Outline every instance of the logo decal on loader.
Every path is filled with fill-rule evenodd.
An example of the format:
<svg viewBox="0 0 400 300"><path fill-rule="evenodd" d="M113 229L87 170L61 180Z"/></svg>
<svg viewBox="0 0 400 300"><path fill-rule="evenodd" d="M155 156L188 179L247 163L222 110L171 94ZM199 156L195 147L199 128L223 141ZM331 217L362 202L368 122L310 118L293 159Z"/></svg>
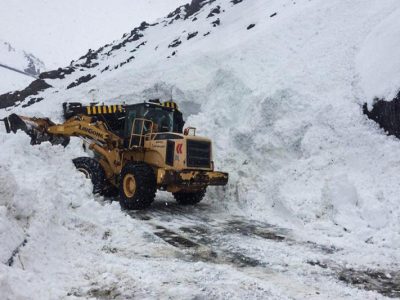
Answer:
<svg viewBox="0 0 400 300"><path fill-rule="evenodd" d="M178 154L182 154L182 148L183 144L177 144L176 151Z"/></svg>

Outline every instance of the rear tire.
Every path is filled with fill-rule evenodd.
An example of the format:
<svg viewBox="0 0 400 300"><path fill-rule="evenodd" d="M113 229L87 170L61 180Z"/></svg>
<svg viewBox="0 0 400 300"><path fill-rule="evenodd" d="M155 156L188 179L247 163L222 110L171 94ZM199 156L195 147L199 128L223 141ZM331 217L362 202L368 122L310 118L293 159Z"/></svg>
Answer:
<svg viewBox="0 0 400 300"><path fill-rule="evenodd" d="M179 192L173 193L173 195L177 202L182 205L194 205L200 202L204 197L206 192L206 188L196 192Z"/></svg>
<svg viewBox="0 0 400 300"><path fill-rule="evenodd" d="M92 158L86 157L73 158L73 162L78 171L82 172L87 178L91 179L93 186L93 194L102 194L106 182L105 177L105 173L102 167L98 161Z"/></svg>
<svg viewBox="0 0 400 300"><path fill-rule="evenodd" d="M136 164L134 163L127 163L121 171L120 182L120 204L123 209L132 210L140 210L149 207L154 200L157 187L156 184L156 178L153 169L149 165L141 163Z"/></svg>

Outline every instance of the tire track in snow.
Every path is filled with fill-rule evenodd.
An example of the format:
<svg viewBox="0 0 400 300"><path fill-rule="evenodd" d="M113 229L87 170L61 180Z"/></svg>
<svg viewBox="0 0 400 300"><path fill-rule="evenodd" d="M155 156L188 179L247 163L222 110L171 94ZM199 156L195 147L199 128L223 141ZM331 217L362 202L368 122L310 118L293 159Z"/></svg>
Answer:
<svg viewBox="0 0 400 300"><path fill-rule="evenodd" d="M295 239L289 230L277 227L267 223L246 219L240 216L231 216L227 219L221 220L216 217L216 212L210 212L210 208L205 204L201 204L195 207L183 207L173 203L158 202L154 204L150 210L144 211L129 212L128 214L133 218L141 220L153 228L153 232L156 236L177 249L183 253L182 259L195 262L200 261L213 264L224 264L259 280L274 282L295 298L299 297L318 298L323 295L332 296L332 290L326 290L333 284L337 284L337 290L338 296L342 296L341 286L344 282L348 287L377 292L390 297L399 297L397 289L400 285L397 281L398 276L392 272L387 276L374 276L378 272L366 271L356 271L342 266L333 262L331 255L342 250L334 247L318 244L308 241L300 241ZM271 245L272 257L278 251L285 256L292 256L297 253L304 257L310 256L314 259L303 260L300 264L289 264L276 258L272 259L263 255L262 251L247 251L252 248L251 242L255 248L265 247L265 243ZM321 286L308 284L308 276L315 276L316 272L320 278L326 278L326 282ZM321 267L318 261L330 262L330 267ZM241 247L246 243L248 249Z"/></svg>
<svg viewBox="0 0 400 300"><path fill-rule="evenodd" d="M284 248L302 244L291 239L289 230L275 227L270 224L247 220L238 216L223 220L213 219L216 215L211 213L208 206L204 204L193 207L183 207L176 204L159 202L154 204L150 210L144 211L128 212L131 217L145 222L153 229L153 233L165 242L179 250L183 254L179 258L187 261L226 265L257 280L273 282L277 286L281 287L293 297L304 297L311 298L320 294L318 287L313 287L298 279L298 273L289 275L286 273L291 267L282 263L270 262L268 257L249 253L237 246L242 239L272 243ZM333 251L324 246L303 242L302 246L317 252L327 253Z"/></svg>

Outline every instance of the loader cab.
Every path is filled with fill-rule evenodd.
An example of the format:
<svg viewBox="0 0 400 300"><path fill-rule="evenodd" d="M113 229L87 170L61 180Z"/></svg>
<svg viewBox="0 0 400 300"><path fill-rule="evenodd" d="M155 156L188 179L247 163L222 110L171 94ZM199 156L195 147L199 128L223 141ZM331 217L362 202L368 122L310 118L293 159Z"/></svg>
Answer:
<svg viewBox="0 0 400 300"><path fill-rule="evenodd" d="M139 125L139 120L144 119L152 121L156 128L157 132L167 132L182 133L184 124L182 113L174 107L170 107L164 106L160 103L141 103L132 105L125 106L126 113L124 129L124 137L127 142L130 138L131 134L149 133L150 129L146 122ZM134 133L132 130L132 125L134 125Z"/></svg>

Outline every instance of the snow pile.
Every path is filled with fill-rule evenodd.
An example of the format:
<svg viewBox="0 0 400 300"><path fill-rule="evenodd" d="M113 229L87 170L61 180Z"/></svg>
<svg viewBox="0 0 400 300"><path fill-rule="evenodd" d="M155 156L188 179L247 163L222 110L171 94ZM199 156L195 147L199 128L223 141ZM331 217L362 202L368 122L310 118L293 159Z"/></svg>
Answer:
<svg viewBox="0 0 400 300"><path fill-rule="evenodd" d="M65 251L71 251L71 247L76 247L73 236L67 232L69 227L79 226L80 222L74 219L73 211L84 204L86 200L91 199L91 206L96 205L90 192L92 187L80 175L74 176L74 167L70 160L70 156L61 148L48 145L26 148L23 144L29 145L29 138L21 134L16 135L11 141L6 134L1 133L0 137L2 148L0 156L1 183L0 192L2 201L0 205L1 217L2 252L0 254L2 273L0 284L3 288L8 286L7 290L2 289L2 294L6 299L21 295L21 299L27 299L33 293L39 297L52 298L55 286L47 290L34 283L45 276L62 272L67 272L62 264L58 263L57 269L51 266L53 258L63 262L62 255L66 255ZM9 272L4 264L20 266L15 271ZM65 236L69 237L70 241L67 245L64 240ZM24 248L26 257L19 253ZM30 269L30 272L20 272L25 268ZM73 174L67 177L66 173ZM53 251L53 256L48 254ZM60 185L65 187L60 189ZM57 285L57 281L52 284Z"/></svg>
<svg viewBox="0 0 400 300"><path fill-rule="evenodd" d="M387 137L376 131L375 125L366 122L355 102L335 107L328 104L316 109L317 96L305 96L289 90L279 91L265 98L251 94L240 92L243 88L234 80L225 74L225 86L214 77L216 84L208 86L209 95L201 113L188 119L190 123L199 127L201 133L213 137L217 144L217 163L220 168L230 172L231 178L228 191L214 195L216 205L225 194L224 204L228 209L234 202L251 217L292 227L306 232L313 229L316 241L327 235L342 235L341 230L347 232L339 245L346 245L349 240L358 241L362 244L367 241L387 246L394 249L400 246L400 236L391 234L398 231L398 220L400 216L400 207L398 201L397 165L399 164L399 145L397 141ZM229 108L222 102L221 97L229 99ZM237 126L225 126L237 122ZM314 107L309 103L314 100Z"/></svg>
<svg viewBox="0 0 400 300"><path fill-rule="evenodd" d="M110 203L93 196L91 183L81 173L77 172L71 161L75 157L84 155L78 141L74 141L66 148L44 144L37 146L29 146L29 138L23 133L11 136L0 131L0 142L2 150L0 154L0 237L2 241L0 249L0 292L3 299L25 299L106 298L126 299L131 297L144 298L157 298L167 295L172 298L191 299L196 297L223 298L230 289L233 299L251 298L268 296L272 299L281 299L284 292L270 284L257 281L229 267L182 260L180 252L154 235L152 227L137 220L122 212L117 202Z"/></svg>

